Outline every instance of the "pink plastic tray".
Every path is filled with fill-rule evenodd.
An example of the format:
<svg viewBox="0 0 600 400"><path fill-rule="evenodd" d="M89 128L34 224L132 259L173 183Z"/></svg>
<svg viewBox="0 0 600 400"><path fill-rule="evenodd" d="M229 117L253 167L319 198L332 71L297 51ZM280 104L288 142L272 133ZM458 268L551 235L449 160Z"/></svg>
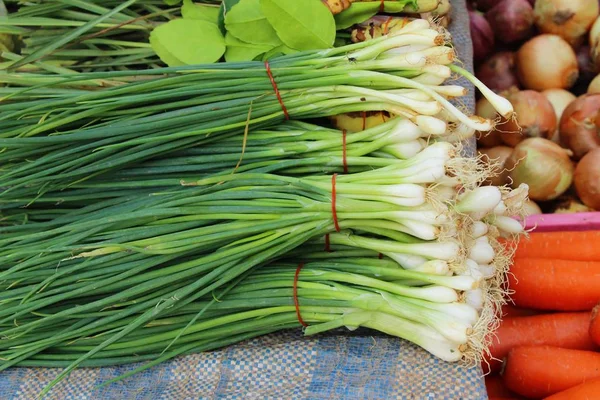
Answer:
<svg viewBox="0 0 600 400"><path fill-rule="evenodd" d="M563 231L573 231L596 230L600 230L600 212L590 212L588 213L558 214L547 214L533 215L526 218L526 229L535 228L534 232Z"/></svg>

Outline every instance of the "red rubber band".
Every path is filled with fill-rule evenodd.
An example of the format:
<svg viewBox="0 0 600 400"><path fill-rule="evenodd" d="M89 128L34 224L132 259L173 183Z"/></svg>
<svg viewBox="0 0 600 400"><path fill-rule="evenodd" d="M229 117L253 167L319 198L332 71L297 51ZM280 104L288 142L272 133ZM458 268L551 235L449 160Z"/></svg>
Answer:
<svg viewBox="0 0 600 400"><path fill-rule="evenodd" d="M304 265L304 263L300 263L297 268L295 272L294 280L293 285L293 299L296 311L297 318L300 323L303 327L307 327L308 325L302 318L300 311L299 303L297 293L298 289L297 286L298 282L299 274Z"/></svg>
<svg viewBox="0 0 600 400"><path fill-rule="evenodd" d="M332 213L335 230L338 232L341 230L339 226L337 215L336 206L336 180L337 174L333 174L332 177L332 199L331 203L332 207Z"/></svg>
<svg viewBox="0 0 600 400"><path fill-rule="evenodd" d="M284 104L280 93L274 78L271 71L268 61L264 62L266 69L267 73L277 98L284 114L286 120L289 120L289 115L287 110Z"/></svg>
<svg viewBox="0 0 600 400"><path fill-rule="evenodd" d="M326 234L325 237L325 249L323 249L327 252L332 252L330 246L330 239L329 234Z"/></svg>
<svg viewBox="0 0 600 400"><path fill-rule="evenodd" d="M364 131L366 128L366 121L367 117L366 115L366 111L363 111L362 114L362 130Z"/></svg>
<svg viewBox="0 0 600 400"><path fill-rule="evenodd" d="M381 0L380 3L379 12L382 13L384 12L384 1L386 0Z"/></svg>
<svg viewBox="0 0 600 400"><path fill-rule="evenodd" d="M382 30L383 35L387 35L388 33L389 24L393 19L392 15L391 17L390 15L387 20L384 22L383 27L383 32ZM383 2L382 3L383 5Z"/></svg>
<svg viewBox="0 0 600 400"><path fill-rule="evenodd" d="M347 150L346 146L347 140L346 141L347 131L344 129L342 132L342 144L343 144L342 148L343 166L343 170L346 175L348 173L347 154Z"/></svg>

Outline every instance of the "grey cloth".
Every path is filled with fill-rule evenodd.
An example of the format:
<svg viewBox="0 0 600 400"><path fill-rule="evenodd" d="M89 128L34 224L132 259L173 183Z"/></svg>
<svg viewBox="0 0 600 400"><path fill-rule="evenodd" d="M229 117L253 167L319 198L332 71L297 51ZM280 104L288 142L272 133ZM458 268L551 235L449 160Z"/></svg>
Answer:
<svg viewBox="0 0 600 400"><path fill-rule="evenodd" d="M134 366L78 369L52 390L49 399L66 400L192 399L311 399L405 399L418 400L425 399L472 400L487 399L481 368L468 368L460 364L443 362L409 342L361 330L347 333L334 332L313 337L304 337L298 329L269 335L217 351L177 358L122 381L97 389L97 385L134 368ZM59 374L59 369L13 368L0 373L0 400L33 400L46 384ZM472 71L472 46L469 34L468 17L464 0L453 0L452 23L450 28L458 54L466 69ZM457 83L469 89L469 96L460 100L471 112L474 108L474 91L469 82L463 79ZM475 144L473 139L465 147L469 155L475 152Z"/></svg>

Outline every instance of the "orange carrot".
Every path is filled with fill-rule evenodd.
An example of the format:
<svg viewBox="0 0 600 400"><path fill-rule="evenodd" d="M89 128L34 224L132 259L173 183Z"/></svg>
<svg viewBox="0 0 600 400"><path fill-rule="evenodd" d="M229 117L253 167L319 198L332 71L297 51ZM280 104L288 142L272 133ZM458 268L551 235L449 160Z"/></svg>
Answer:
<svg viewBox="0 0 600 400"><path fill-rule="evenodd" d="M547 310L570 311L590 311L600 300L600 262L595 262L560 260L556 260L537 258L515 259L509 275L509 288L514 291L511 297L516 306L520 307Z"/></svg>
<svg viewBox="0 0 600 400"><path fill-rule="evenodd" d="M509 304L502 305L502 318L506 318L526 316L536 315L540 313L540 311L536 310L517 307Z"/></svg>
<svg viewBox="0 0 600 400"><path fill-rule="evenodd" d="M553 395L545 398L544 400L590 400L597 399L600 395L600 379L594 379Z"/></svg>
<svg viewBox="0 0 600 400"><path fill-rule="evenodd" d="M589 335L590 313L585 311L578 313L563 313L545 314L523 317L505 318L496 331L489 349L492 359L486 356L485 360L489 362L489 368L493 373L501 370L502 360L512 348L519 346L548 345L572 349L589 350L594 350L598 347L593 343ZM488 367L485 361L482 365L483 370L487 372Z"/></svg>
<svg viewBox="0 0 600 400"><path fill-rule="evenodd" d="M512 349L508 354L502 376L507 387L516 393L526 397L535 398L542 398L568 389L593 379L600 378L600 353L590 351L567 349L550 346L524 346Z"/></svg>
<svg viewBox="0 0 600 400"><path fill-rule="evenodd" d="M492 375L486 375L485 378L486 391L489 398L507 398L513 397L517 396L506 387L501 377L497 373Z"/></svg>
<svg viewBox="0 0 600 400"><path fill-rule="evenodd" d="M557 260L600 261L600 230L594 231L568 231L546 232L532 232L529 238L522 239L519 243L515 255L516 258L545 258Z"/></svg>
<svg viewBox="0 0 600 400"><path fill-rule="evenodd" d="M591 313L591 317L589 327L589 335L591 339L595 344L600 345L600 316L598 315L600 311L600 303L594 307Z"/></svg>

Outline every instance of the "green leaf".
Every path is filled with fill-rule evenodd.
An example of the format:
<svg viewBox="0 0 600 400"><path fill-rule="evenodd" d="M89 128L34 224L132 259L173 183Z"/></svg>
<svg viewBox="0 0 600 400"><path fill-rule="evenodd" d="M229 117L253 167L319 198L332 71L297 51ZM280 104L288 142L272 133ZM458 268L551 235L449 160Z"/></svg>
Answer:
<svg viewBox="0 0 600 400"><path fill-rule="evenodd" d="M183 5L181 8L181 12L184 19L198 20L202 20L210 22L216 24L218 23L219 9L218 7L208 5L204 4L197 4L190 0L184 0Z"/></svg>
<svg viewBox="0 0 600 400"><path fill-rule="evenodd" d="M182 1L180 0L164 0L165 3L170 6L176 5L180 3Z"/></svg>
<svg viewBox="0 0 600 400"><path fill-rule="evenodd" d="M224 35L226 34L225 21L225 17L227 14L240 0L223 0L220 7L219 12L218 24L219 28L223 34Z"/></svg>
<svg viewBox="0 0 600 400"><path fill-rule="evenodd" d="M352 3L350 7L335 16L336 29L338 30L345 29L354 25L365 21L377 14L380 9L380 2L376 1L372 1L368 2L358 2ZM388 1L384 2L384 12L389 13L414 12L415 9L413 5L416 0L398 0L393 2ZM408 10L406 9L409 5L412 7Z"/></svg>
<svg viewBox="0 0 600 400"><path fill-rule="evenodd" d="M279 46L278 46L263 54L262 61L266 61L274 57L290 54L298 52L298 50L292 49L283 44Z"/></svg>
<svg viewBox="0 0 600 400"><path fill-rule="evenodd" d="M265 44L256 44L243 42L228 32L225 38L227 49L225 53L225 58L227 62L248 61L254 60L257 57L274 48L276 46Z"/></svg>
<svg viewBox="0 0 600 400"><path fill-rule="evenodd" d="M199 20L175 19L159 26L153 30L150 36L150 42L154 50L164 63L170 66L176 66L207 63L212 63L217 61L221 58L225 51L225 41L216 24L205 21Z"/></svg>
<svg viewBox="0 0 600 400"><path fill-rule="evenodd" d="M227 31L240 40L248 43L261 44L269 44L276 47L282 43L277 34L263 13L262 13L259 0L240 0L227 14L225 18L225 24Z"/></svg>
<svg viewBox="0 0 600 400"><path fill-rule="evenodd" d="M319 0L260 0L261 9L264 14L277 33L282 42L289 47L298 50L320 49L332 47L336 34L335 20L328 8Z"/></svg>

